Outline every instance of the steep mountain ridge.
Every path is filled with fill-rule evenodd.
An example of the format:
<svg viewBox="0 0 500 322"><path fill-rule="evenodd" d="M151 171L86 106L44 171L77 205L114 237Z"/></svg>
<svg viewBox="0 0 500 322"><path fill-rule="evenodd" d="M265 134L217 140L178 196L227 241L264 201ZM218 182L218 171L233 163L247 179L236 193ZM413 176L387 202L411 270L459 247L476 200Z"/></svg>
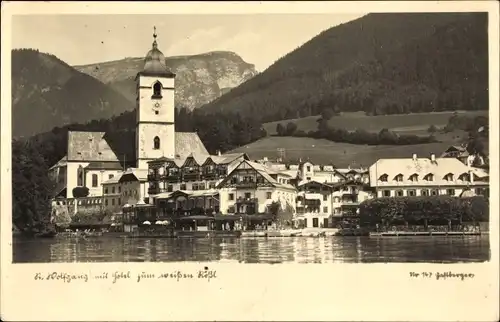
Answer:
<svg viewBox="0 0 500 322"><path fill-rule="evenodd" d="M266 122L320 114L325 109L337 109L341 111L364 111L368 114L385 114L462 109L488 109L488 54L487 13L374 13L326 30L300 47L281 58L265 71L200 109L208 114L216 111L237 112L249 115L259 115Z"/></svg>
<svg viewBox="0 0 500 322"><path fill-rule="evenodd" d="M70 66L53 55L41 53L36 50L23 49L12 51L12 127L13 137L30 136L41 132L48 131L57 126L76 122L84 123L94 119L109 118L125 111L133 109L134 105L119 93L93 78L77 71Z"/></svg>
<svg viewBox="0 0 500 322"><path fill-rule="evenodd" d="M191 110L208 103L219 97L230 89L236 87L258 74L254 65L247 63L235 53L226 51L215 51L194 55L166 57L166 64L176 75L176 106L187 108ZM112 87L130 100L135 102L135 83L134 78L143 66L144 58L137 57L73 67L81 72L87 74Z"/></svg>

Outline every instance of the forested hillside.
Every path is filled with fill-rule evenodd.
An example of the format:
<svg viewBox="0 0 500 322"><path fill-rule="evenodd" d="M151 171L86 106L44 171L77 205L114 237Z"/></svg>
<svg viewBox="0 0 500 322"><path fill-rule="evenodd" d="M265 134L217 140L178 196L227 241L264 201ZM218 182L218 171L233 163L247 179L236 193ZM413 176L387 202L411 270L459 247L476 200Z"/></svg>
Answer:
<svg viewBox="0 0 500 322"><path fill-rule="evenodd" d="M247 115L257 115L265 122L320 114L326 109L341 111L363 111L371 115L452 110L488 109L488 38L486 13L407 13L403 14L375 13L327 30L280 59L265 71L204 107L203 112L210 113L216 111L237 112Z"/></svg>
<svg viewBox="0 0 500 322"><path fill-rule="evenodd" d="M12 51L12 127L13 137L30 136L42 132L49 131L54 127L77 122L84 123L94 119L108 118L134 108L134 104L113 89L92 77L77 71L53 55L38 52L37 50L24 49Z"/></svg>

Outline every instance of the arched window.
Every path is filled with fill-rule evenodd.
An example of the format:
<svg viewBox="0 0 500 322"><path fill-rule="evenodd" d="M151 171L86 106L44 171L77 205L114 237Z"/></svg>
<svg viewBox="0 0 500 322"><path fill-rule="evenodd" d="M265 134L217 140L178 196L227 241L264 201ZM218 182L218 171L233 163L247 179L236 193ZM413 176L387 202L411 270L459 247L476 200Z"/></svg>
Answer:
<svg viewBox="0 0 500 322"><path fill-rule="evenodd" d="M160 98L162 97L161 93L162 89L162 84L160 82L156 82L153 86L153 97Z"/></svg>
<svg viewBox="0 0 500 322"><path fill-rule="evenodd" d="M154 147L152 147L156 150L160 149L160 140L158 136L157 135L154 139Z"/></svg>
<svg viewBox="0 0 500 322"><path fill-rule="evenodd" d="M92 187L97 187L98 185L98 178L97 174L92 174Z"/></svg>

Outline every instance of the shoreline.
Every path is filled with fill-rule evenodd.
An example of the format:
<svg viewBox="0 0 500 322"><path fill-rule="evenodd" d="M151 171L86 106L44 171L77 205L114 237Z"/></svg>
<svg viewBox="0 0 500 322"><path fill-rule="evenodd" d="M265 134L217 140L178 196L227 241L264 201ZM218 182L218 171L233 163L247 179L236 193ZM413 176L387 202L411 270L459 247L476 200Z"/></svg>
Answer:
<svg viewBox="0 0 500 322"><path fill-rule="evenodd" d="M367 237L371 238L418 237L451 237L480 236L489 235L489 231L477 231L473 232L461 231L447 231L423 232L401 231L371 232L360 229L361 230L352 229L343 231L342 229L308 228L303 229L292 229L259 231L182 231L138 233L116 232L82 233L72 232L60 232L53 238L81 238L85 239L102 238L186 238L273 238L296 237L312 237L316 238L321 237Z"/></svg>

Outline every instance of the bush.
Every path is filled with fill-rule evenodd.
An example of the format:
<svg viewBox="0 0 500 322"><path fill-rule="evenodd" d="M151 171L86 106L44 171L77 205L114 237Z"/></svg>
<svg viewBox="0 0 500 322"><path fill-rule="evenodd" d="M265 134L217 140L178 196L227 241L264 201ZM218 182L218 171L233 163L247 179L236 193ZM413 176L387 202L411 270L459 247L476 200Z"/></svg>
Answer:
<svg viewBox="0 0 500 322"><path fill-rule="evenodd" d="M85 187L75 187L72 191L73 197L76 198L80 198L87 197L89 194L89 188Z"/></svg>
<svg viewBox="0 0 500 322"><path fill-rule="evenodd" d="M108 211L104 211L96 214L97 213L83 212L79 212L75 214L72 218L71 223L92 224L98 224L103 223L104 218L110 214Z"/></svg>
<svg viewBox="0 0 500 322"><path fill-rule="evenodd" d="M386 197L373 199L364 201L360 206L360 218L362 223L373 225L378 223L387 224L398 222L415 223L452 221L457 222L489 222L489 207L488 200L482 196L478 196L466 198L462 198L447 196L419 196L417 197Z"/></svg>

